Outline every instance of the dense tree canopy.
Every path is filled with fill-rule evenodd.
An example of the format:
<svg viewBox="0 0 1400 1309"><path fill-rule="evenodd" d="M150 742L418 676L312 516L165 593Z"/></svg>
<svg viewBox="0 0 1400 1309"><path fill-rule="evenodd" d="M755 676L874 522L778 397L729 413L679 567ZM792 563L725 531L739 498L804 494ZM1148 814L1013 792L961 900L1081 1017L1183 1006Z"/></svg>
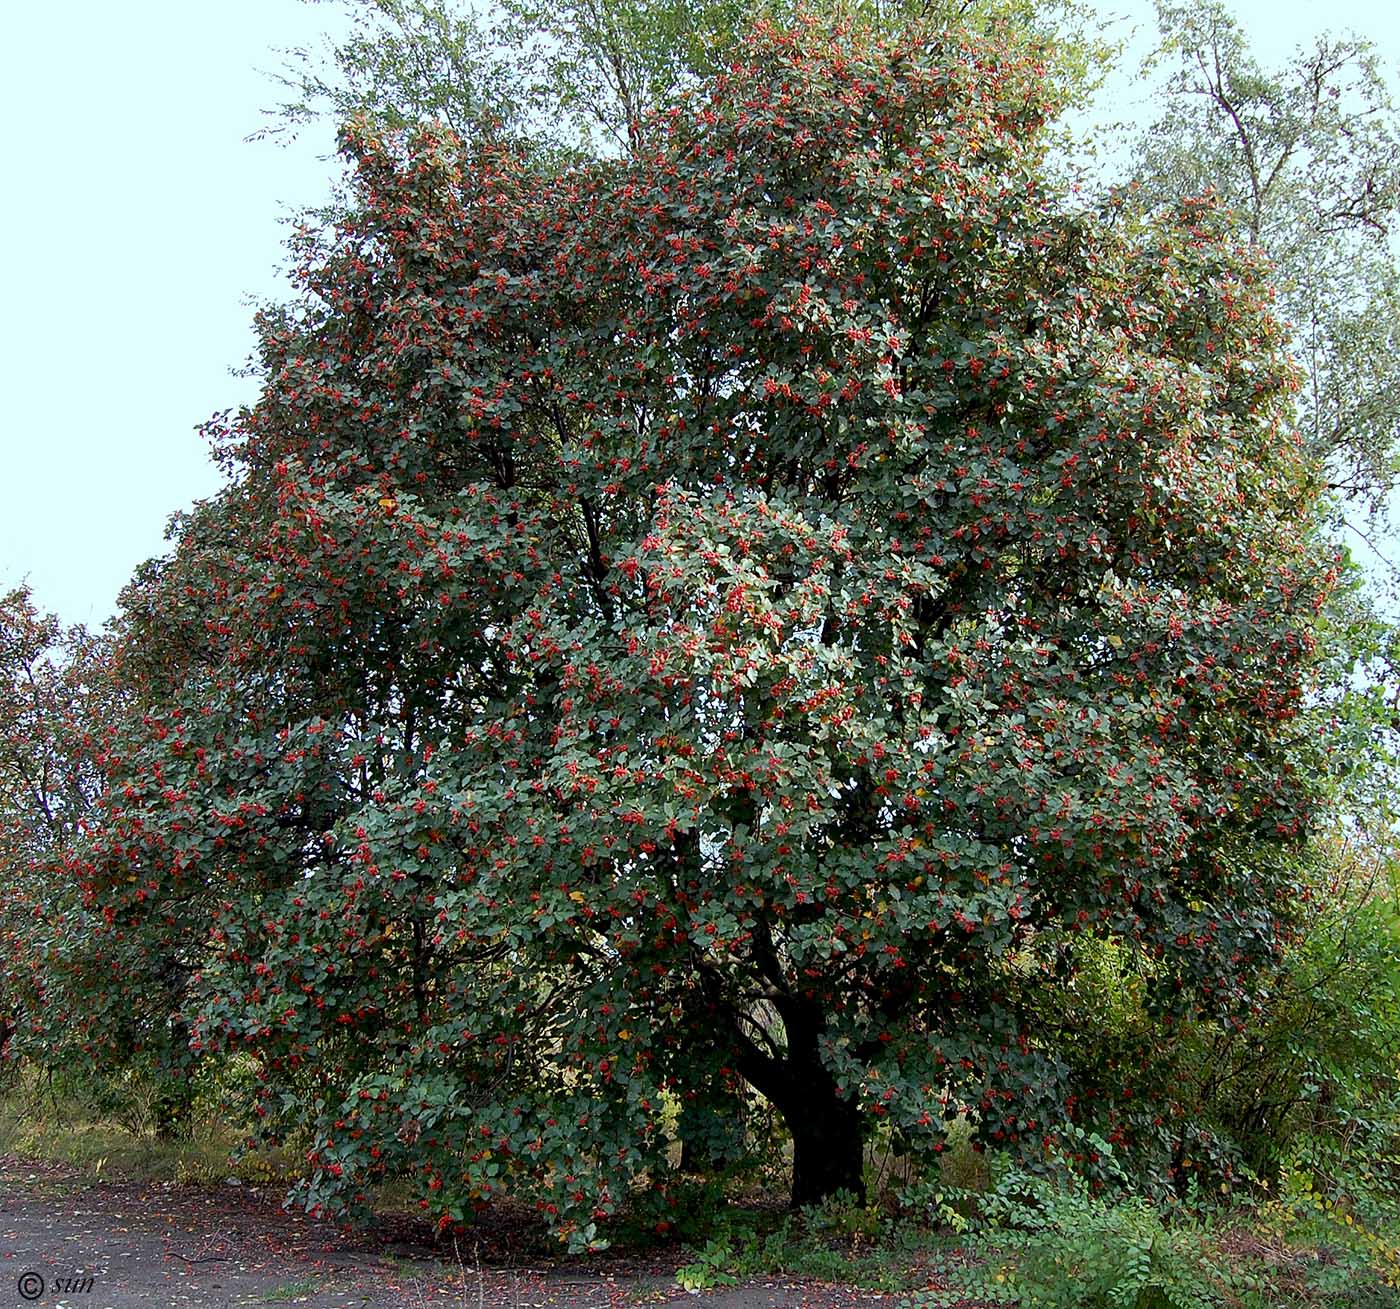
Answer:
<svg viewBox="0 0 1400 1309"><path fill-rule="evenodd" d="M134 708L111 733L103 807L75 866L101 931L179 976L194 1048L251 1054L262 1077L257 1113L268 1136L315 1124L308 1205L351 1212L385 1171L410 1176L445 1223L507 1186L532 1192L561 1235L583 1246L641 1178L666 1184L666 1107L745 1081L782 1113L793 1136L795 1199L860 1188L860 1142L879 1123L918 1153L938 1150L949 1118L970 1110L980 1137L1042 1154L1100 1089L1078 1082L1035 1015L1077 967L1076 939L1110 940L1140 958L1155 1012L1228 1009L1271 953L1312 798L1299 711L1317 676L1315 623L1337 567L1314 531L1321 479L1290 427L1297 382L1262 264L1204 200L1144 222L1114 203L1088 211L1052 188L1042 163L1054 94L1035 45L913 28L896 40L811 24L756 30L726 70L644 123L628 156L562 167L436 130L347 129L354 195L335 239L305 242L298 302L262 318L262 398L215 433L232 485L180 526L176 552L129 591L122 633Z"/></svg>

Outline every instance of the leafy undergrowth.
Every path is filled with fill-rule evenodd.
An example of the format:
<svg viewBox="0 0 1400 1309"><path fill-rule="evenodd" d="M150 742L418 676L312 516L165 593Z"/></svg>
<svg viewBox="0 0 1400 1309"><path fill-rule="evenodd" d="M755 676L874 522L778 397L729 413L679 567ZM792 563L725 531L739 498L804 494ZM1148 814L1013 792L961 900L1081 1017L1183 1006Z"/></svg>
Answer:
<svg viewBox="0 0 1400 1309"><path fill-rule="evenodd" d="M728 1209L707 1238L692 1245L693 1258L677 1270L676 1281L684 1290L695 1291L736 1284L751 1277L776 1276L842 1283L883 1292L908 1291L928 1285L929 1276L953 1244L952 1235L884 1214L877 1206L866 1207L838 1200L794 1214L763 1209Z"/></svg>
<svg viewBox="0 0 1400 1309"><path fill-rule="evenodd" d="M836 1283L899 1296L903 1309L965 1309L1003 1305L1024 1309L1400 1309L1400 1217L1394 1206L1357 1187L1347 1199L1326 1198L1305 1174L1294 1174L1277 1196L1262 1187L1253 1199L1236 1195L1231 1205L1216 1205L1192 1189L1185 1200L1161 1206L1122 1190L1096 1192L1081 1181L1050 1181L1002 1164L972 1187L925 1187L916 1222L906 1192L904 1211L840 1200L795 1214L762 1207L725 1208L712 1188L698 1187L678 1224L691 1255L675 1274L681 1288L694 1292L735 1286L757 1277L781 1276Z"/></svg>
<svg viewBox="0 0 1400 1309"><path fill-rule="evenodd" d="M0 1153L63 1165L90 1179L138 1182L170 1182L195 1185L221 1183L231 1178L248 1185L287 1186L304 1167L298 1151L288 1148L246 1151L246 1137L226 1102L248 1069L228 1069L222 1084L193 1083L190 1093L169 1102L162 1083L137 1067L105 1075L82 1067L53 1074L7 1064L0 1065ZM167 1110L172 1102L180 1119L171 1123Z"/></svg>
<svg viewBox="0 0 1400 1309"><path fill-rule="evenodd" d="M1281 1197L1218 1207L1193 1191L1185 1201L1157 1207L1138 1195L1093 1191L1081 1181L1055 1184L1008 1167L980 1197L960 1258L939 1267L938 1285L907 1299L905 1309L948 1309L969 1304L1014 1306L1018 1309L1400 1309L1400 1265L1395 1247L1400 1228L1394 1208L1326 1200L1309 1185L1296 1183Z"/></svg>

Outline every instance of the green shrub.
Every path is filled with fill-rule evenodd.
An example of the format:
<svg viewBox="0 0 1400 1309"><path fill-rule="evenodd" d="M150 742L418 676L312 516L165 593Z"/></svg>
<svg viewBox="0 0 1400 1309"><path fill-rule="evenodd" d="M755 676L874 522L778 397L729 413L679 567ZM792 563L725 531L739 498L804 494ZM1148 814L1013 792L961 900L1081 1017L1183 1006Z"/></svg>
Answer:
<svg viewBox="0 0 1400 1309"><path fill-rule="evenodd" d="M1400 1150L1400 902L1392 885L1393 871L1382 855L1320 840L1300 859L1298 913L1292 935L1254 1011L1231 1019L1198 1012L1164 1016L1154 995L1166 980L1159 965L1121 940L1084 936L1064 945L1073 962L1057 1008L1039 1014L1083 1090L1079 1123L1114 1142L1116 1156L1137 1188L1156 1200L1183 1194L1192 1178L1211 1190L1264 1180L1275 1187L1288 1170L1303 1167L1320 1181L1347 1173L1361 1141L1375 1165L1373 1183L1400 1195Z"/></svg>
<svg viewBox="0 0 1400 1309"><path fill-rule="evenodd" d="M708 1241L692 1262L677 1269L676 1282L684 1290L693 1293L722 1286L733 1286L739 1281L733 1270L735 1255L729 1235L725 1234Z"/></svg>
<svg viewBox="0 0 1400 1309"><path fill-rule="evenodd" d="M1015 1304L1021 1309L1211 1309L1231 1302L1227 1297L1250 1289L1249 1279L1228 1272L1203 1227L1182 1217L1170 1224L1142 1197L1111 1199L1094 1195L1082 1180L1056 1184L1014 1169L1003 1176L989 1198L988 1215L996 1220L971 1245L972 1261L949 1269L947 1289L925 1293L911 1302L918 1309L957 1304L970 1297L989 1304Z"/></svg>
<svg viewBox="0 0 1400 1309"><path fill-rule="evenodd" d="M1314 1172L1301 1165L1309 1153L1301 1151L1297 1163L1285 1171L1278 1194L1256 1203L1253 1214L1255 1229L1308 1255L1310 1270L1307 1281L1314 1296L1306 1304L1384 1309L1396 1304L1400 1285L1400 1210L1387 1182L1394 1162L1366 1149L1364 1138L1351 1158L1341 1165L1331 1141L1323 1156L1324 1166Z"/></svg>

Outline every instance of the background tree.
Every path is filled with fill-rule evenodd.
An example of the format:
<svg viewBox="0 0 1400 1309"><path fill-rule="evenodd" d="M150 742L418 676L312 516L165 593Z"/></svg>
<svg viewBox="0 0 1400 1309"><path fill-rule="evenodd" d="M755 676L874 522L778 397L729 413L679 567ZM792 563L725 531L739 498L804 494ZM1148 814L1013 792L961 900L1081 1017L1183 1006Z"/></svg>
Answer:
<svg viewBox="0 0 1400 1309"><path fill-rule="evenodd" d="M1302 367L1299 426L1328 472L1331 511L1339 525L1363 538L1371 561L1368 582L1337 589L1328 607L1326 640L1338 665L1331 693L1310 707L1327 748L1312 767L1331 789L1331 822L1299 866L1306 898L1271 998L1242 1031L1187 1028L1160 1073L1186 1090L1181 1102L1220 1128L1219 1146L1270 1174L1286 1164L1308 1119L1336 1121L1350 1112L1377 1122L1389 1113L1389 1078L1378 1072L1393 1055L1394 977L1377 963L1389 948L1394 896L1384 877L1367 877L1359 889L1343 870L1354 865L1378 869L1392 861L1397 710L1395 572L1388 522L1400 452L1396 415L1400 391L1396 329L1400 290L1393 226L1400 207L1400 125L1376 51L1366 39L1323 35L1280 68L1263 68L1225 5L1158 3L1162 43L1154 61L1175 69L1164 89L1165 112L1139 141L1135 166L1138 201L1147 211L1186 190L1213 190L1230 209L1240 235L1268 255L1274 266L1281 315L1293 332L1291 351ZM1348 1091L1335 1046L1345 1046L1355 1068L1369 1067L1370 1103ZM1321 961L1336 961L1328 995L1336 1010L1328 1024L1317 1022L1315 1004ZM1371 1138L1350 1128L1335 1133L1336 1143ZM1210 1051L1191 1069L1191 1049ZM1200 1143L1188 1153L1198 1160L1210 1153Z"/></svg>
<svg viewBox="0 0 1400 1309"><path fill-rule="evenodd" d="M75 882L66 874L65 863L100 795L104 723L112 715L106 666L108 644L78 628L64 630L56 618L40 612L23 586L0 599L0 675L5 689L0 717L0 862L4 872L3 939L5 1053L12 1062L26 1059L51 1070L84 1055L78 1017L86 1003L75 998L94 983L90 950L92 925Z"/></svg>
<svg viewBox="0 0 1400 1309"><path fill-rule="evenodd" d="M1047 48L1047 75L1082 94L1095 80L1109 55L1106 44L1091 36L1086 8L1076 0L832 0L806 5L770 0L756 7L729 0L569 0L546 6L531 0L502 0L486 12L448 0L345 0L350 34L315 49L292 48L276 80L290 97L272 109L266 135L285 134L321 117L338 125L363 115L392 130L441 122L467 141L498 135L553 155L609 155L638 147L637 127L653 112L724 68L753 19L765 15L777 24L793 23L799 12L855 21L894 34L911 22L948 32L985 33L1004 26L1055 42Z"/></svg>
<svg viewBox="0 0 1400 1309"><path fill-rule="evenodd" d="M1295 351L1304 369L1300 422L1315 452L1329 461L1333 489L1354 507L1378 511L1395 481L1400 432L1400 278L1392 239L1400 201L1400 126L1374 46L1364 39L1324 35L1279 70L1264 69L1252 55L1243 32L1220 0L1179 3L1157 5L1163 42L1158 58L1178 64L1164 91L1165 111L1140 142L1137 175L1146 202L1171 204L1178 195L1213 191L1236 213L1242 232L1274 261L1282 317L1296 332Z"/></svg>
<svg viewBox="0 0 1400 1309"><path fill-rule="evenodd" d="M0 599L0 672L4 693L0 700L0 865L4 878L3 923L5 981L0 1045L13 1058L23 1049L43 1052L52 1041L55 1054L68 1049L66 1040L40 1017L53 998L46 994L44 964L65 948L64 936L81 937L84 925L75 888L64 885L60 870L63 851L71 845L101 786L93 761L101 746L92 737L86 673L100 661L99 645L80 628L65 633L56 619L37 610L27 589L21 586Z"/></svg>
<svg viewBox="0 0 1400 1309"><path fill-rule="evenodd" d="M6 690L0 716L0 864L4 877L0 924L3 953L5 1055L12 1061L56 1076L95 1112L168 1134L181 1130L191 1092L189 1034L180 1017L189 970L180 971L174 951L158 949L154 935L126 932L114 920L105 920L84 895L75 858L101 814L123 723L141 731L141 682L121 657L121 643L109 632L95 638L80 627L68 629L35 608L27 590L21 587L0 600L0 668Z"/></svg>

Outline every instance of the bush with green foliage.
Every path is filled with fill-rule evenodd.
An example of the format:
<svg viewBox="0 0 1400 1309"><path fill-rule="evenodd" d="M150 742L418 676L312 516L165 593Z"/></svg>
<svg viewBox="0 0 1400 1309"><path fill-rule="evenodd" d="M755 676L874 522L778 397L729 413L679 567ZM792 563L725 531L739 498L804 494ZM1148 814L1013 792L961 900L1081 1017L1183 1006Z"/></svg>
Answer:
<svg viewBox="0 0 1400 1309"><path fill-rule="evenodd" d="M1229 1269L1206 1229L1183 1213L1173 1213L1169 1220L1141 1196L1095 1195L1082 1179L1064 1178L1056 1182L1008 1168L985 1200L982 1232L970 1245L970 1260L946 1267L946 1289L926 1293L909 1302L918 1309L959 1304L969 1297L988 1304L1012 1304L1024 1309L1212 1309L1234 1301L1229 1298L1257 1288L1256 1279Z"/></svg>
<svg viewBox="0 0 1400 1309"><path fill-rule="evenodd" d="M693 1292L735 1284L747 1277L777 1275L847 1283L890 1291L906 1290L916 1279L910 1270L941 1239L922 1225L890 1216L874 1205L860 1202L853 1194L839 1192L818 1205L780 1216L732 1208L711 1210L707 1237L692 1243L696 1258L677 1269L676 1279L681 1288Z"/></svg>
<svg viewBox="0 0 1400 1309"><path fill-rule="evenodd" d="M1210 1188L1246 1186L1263 1178L1276 1185L1285 1172L1302 1167L1319 1176L1359 1176L1348 1161L1365 1157L1372 1189L1386 1188L1393 1202L1400 1179L1391 1163L1400 1132L1400 923L1391 865L1378 855L1319 839L1301 862L1300 895L1278 963L1265 975L1250 1013L1230 1022L1199 1013L1168 1020L1148 1004L1153 964L1117 942L1086 937L1075 943L1076 975L1043 1013L1083 1086L1101 1089L1078 1106L1081 1124L1104 1135L1139 1186L1182 1194L1193 1179ZM1079 1166L1092 1171L1093 1161L1081 1155Z"/></svg>

